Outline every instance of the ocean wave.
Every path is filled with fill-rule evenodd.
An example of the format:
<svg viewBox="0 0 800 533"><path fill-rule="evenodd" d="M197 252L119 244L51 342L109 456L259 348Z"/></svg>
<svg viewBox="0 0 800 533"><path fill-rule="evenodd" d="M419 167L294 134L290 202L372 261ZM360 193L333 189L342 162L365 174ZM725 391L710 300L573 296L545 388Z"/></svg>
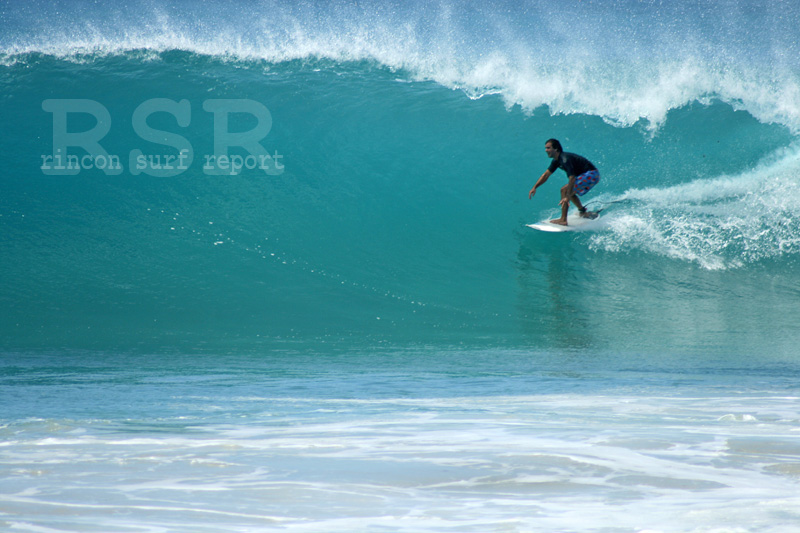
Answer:
<svg viewBox="0 0 800 533"><path fill-rule="evenodd" d="M102 56L133 54L157 59L162 53L179 50L232 62L260 61L274 66L295 61L370 62L417 80L432 81L475 97L499 93L508 107L518 106L529 113L545 105L553 115L589 114L621 127L640 125L652 133L663 125L669 112L695 101L720 100L747 111L764 123L778 123L800 134L800 65L791 53L798 52L797 33L790 21L799 17L780 15L780 6L767 7L759 15L754 6L720 16L721 6L663 8L622 1L600 7L568 1L558 10L542 2L502 3L492 6L417 3L401 4L368 2L356 5L338 1L330 4L276 2L241 4L209 20L210 5L190 15L176 3L151 1L101 11L87 4L63 5L58 17L41 16L40 20L61 22L33 26L31 16L21 12L0 40L0 64L10 66L28 54L43 54L71 61L89 61ZM767 17L772 26L768 45L756 40L751 28L752 17ZM716 14L719 23L704 26L697 21ZM589 36L575 31L576 27L589 27Z"/></svg>

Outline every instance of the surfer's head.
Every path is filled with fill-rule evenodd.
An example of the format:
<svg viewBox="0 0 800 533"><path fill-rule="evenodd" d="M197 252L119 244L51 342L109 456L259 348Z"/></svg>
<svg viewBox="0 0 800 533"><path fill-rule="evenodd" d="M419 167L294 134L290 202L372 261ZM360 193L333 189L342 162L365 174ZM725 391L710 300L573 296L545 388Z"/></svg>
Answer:
<svg viewBox="0 0 800 533"><path fill-rule="evenodd" d="M560 143L557 139L551 139L547 140L545 144L545 149L548 155L548 157L553 158L555 157L563 151L562 147Z"/></svg>

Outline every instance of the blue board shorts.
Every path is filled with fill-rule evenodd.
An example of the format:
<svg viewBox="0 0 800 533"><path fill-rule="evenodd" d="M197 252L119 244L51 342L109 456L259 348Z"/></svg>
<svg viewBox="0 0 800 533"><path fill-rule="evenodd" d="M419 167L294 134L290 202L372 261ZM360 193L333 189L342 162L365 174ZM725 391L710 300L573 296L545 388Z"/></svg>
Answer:
<svg viewBox="0 0 800 533"><path fill-rule="evenodd" d="M599 182L600 178L599 171L595 170L590 170L576 177L574 188L574 193L581 197L590 190L595 185Z"/></svg>

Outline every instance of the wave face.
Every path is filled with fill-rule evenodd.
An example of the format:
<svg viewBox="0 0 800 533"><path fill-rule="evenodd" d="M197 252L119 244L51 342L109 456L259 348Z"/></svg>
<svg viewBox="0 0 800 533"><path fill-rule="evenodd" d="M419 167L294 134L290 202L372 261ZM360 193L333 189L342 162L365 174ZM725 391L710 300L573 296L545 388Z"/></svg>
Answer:
<svg viewBox="0 0 800 533"><path fill-rule="evenodd" d="M791 354L799 339L791 319L800 302L795 270L800 249L800 142L800 13L788 2L710 2L698 5L652 2L481 3L259 2L187 4L152 0L111 6L69 1L12 3L1 13L0 60L4 161L0 207L0 304L9 311L0 320L5 348L258 349L274 343L483 344L579 349L589 346L622 351L722 351ZM523 224L555 215L561 171L529 202L527 192L549 162L542 146L550 136L596 163L604 179L586 198L606 210L602 231L553 236L532 233ZM108 130L99 142L110 156L119 155L120 173L106 173L95 157L71 174L44 171L55 165L58 107L91 104L65 115L67 133ZM204 167L222 135L259 129L259 143L272 166L212 174ZM136 171L133 151L160 163L189 145L193 160L169 177ZM223 127L214 107L242 101ZM142 124L135 116L148 102L157 108ZM232 147L231 158L253 153ZM63 154L86 155L84 147Z"/></svg>

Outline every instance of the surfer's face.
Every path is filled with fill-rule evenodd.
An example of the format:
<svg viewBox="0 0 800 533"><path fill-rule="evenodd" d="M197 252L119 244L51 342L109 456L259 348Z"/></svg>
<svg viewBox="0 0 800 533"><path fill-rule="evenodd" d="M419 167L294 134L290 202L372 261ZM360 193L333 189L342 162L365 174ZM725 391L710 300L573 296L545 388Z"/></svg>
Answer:
<svg viewBox="0 0 800 533"><path fill-rule="evenodd" d="M557 156L558 150L553 147L551 143L550 144L549 142L545 144L545 150L549 158L554 158Z"/></svg>

